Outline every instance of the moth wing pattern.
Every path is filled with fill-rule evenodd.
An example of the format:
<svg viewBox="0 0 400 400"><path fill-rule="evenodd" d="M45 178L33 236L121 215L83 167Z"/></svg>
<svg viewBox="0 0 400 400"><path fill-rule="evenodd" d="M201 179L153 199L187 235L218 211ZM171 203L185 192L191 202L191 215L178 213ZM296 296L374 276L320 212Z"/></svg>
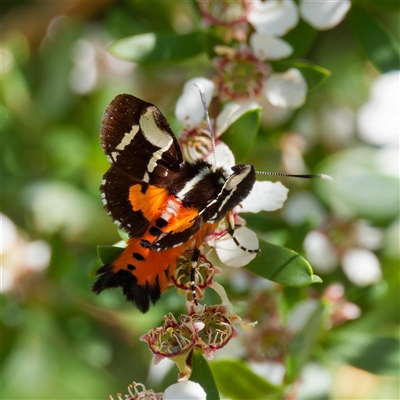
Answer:
<svg viewBox="0 0 400 400"><path fill-rule="evenodd" d="M204 160L184 163L178 142L165 118L156 106L128 94L117 95L106 109L102 122L100 139L101 145L111 164L104 176L100 189L104 206L117 225L128 232L130 238L125 249L114 261L99 268L96 273L98 277L92 288L97 294L108 288L121 287L125 296L143 313L147 312L151 303L155 303L166 289L175 270L178 258L186 250L192 251L194 258L207 236L215 230L222 219L249 194L255 180L254 168L250 165L235 165L228 171L221 167L216 167Z"/></svg>
<svg viewBox="0 0 400 400"><path fill-rule="evenodd" d="M153 167L148 180L150 184L155 183L151 176L165 178L165 173L169 170L178 171L183 160L179 144L166 119L156 106L128 94L121 94L114 98L106 109L102 121L100 139L104 153L110 158L111 162L136 178L143 180L150 167ZM154 158L155 153L159 158ZM156 162L156 166L150 162Z"/></svg>
<svg viewBox="0 0 400 400"><path fill-rule="evenodd" d="M127 231L130 237L141 237L146 230L151 219L151 215L146 215L139 209L135 210L130 200L130 193L133 186L139 187L142 194L146 193L149 186L166 187L168 183L168 173L173 172L178 172L183 159L177 140L165 118L156 106L128 94L120 94L108 106L103 117L100 136L101 146L111 162L111 167L104 175L100 189L104 206L119 227ZM148 201L154 200L149 197Z"/></svg>

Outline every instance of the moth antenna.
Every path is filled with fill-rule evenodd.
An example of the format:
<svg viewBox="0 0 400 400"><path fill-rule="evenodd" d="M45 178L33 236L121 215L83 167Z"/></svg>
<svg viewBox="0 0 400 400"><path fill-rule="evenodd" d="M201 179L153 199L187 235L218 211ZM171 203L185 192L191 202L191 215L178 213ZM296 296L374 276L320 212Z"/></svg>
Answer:
<svg viewBox="0 0 400 400"><path fill-rule="evenodd" d="M205 113L206 119L211 137L212 143L213 160L214 168L216 165L216 152L215 150L216 146L215 135L214 131L212 127L211 121L209 116L207 104L205 96L205 92L202 86L198 83L194 83L194 85L198 88L202 102Z"/></svg>
<svg viewBox="0 0 400 400"><path fill-rule="evenodd" d="M326 174L289 174L276 172L272 172L256 171L256 174L265 175L275 176L288 177L298 178L309 179L321 179L326 180L332 182L334 182L333 178L330 176Z"/></svg>

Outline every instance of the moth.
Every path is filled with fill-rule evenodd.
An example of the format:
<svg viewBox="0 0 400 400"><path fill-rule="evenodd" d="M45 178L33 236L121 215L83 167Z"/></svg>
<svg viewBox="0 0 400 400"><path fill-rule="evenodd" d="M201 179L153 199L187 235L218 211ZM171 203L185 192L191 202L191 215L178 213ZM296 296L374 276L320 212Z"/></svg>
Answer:
<svg viewBox="0 0 400 400"><path fill-rule="evenodd" d="M120 94L107 107L102 121L100 138L102 147L111 164L104 176L100 188L103 204L116 225L128 233L129 237L126 248L114 261L99 268L96 273L98 277L91 289L97 294L108 288L121 287L127 300L131 302L143 313L147 312L151 303L156 303L167 288L169 281L175 270L178 257L189 250L195 263L204 240L228 214L248 196L255 182L255 170L251 164L241 164L228 168L218 167L204 160L192 162L184 161L179 144L166 119L155 105L128 94Z"/></svg>

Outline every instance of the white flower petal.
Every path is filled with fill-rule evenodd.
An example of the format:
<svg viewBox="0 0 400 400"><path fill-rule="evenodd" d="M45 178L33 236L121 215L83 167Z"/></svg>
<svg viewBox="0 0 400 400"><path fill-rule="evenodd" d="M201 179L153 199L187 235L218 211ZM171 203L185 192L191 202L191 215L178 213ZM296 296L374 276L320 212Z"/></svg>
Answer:
<svg viewBox="0 0 400 400"><path fill-rule="evenodd" d="M246 252L239 247L232 238L226 235L216 242L215 250L221 262L232 267L242 267L247 264L256 257L257 253ZM241 227L235 230L234 235L240 245L250 250L258 249L258 243L259 243L257 235L252 231L245 227Z"/></svg>
<svg viewBox="0 0 400 400"><path fill-rule="evenodd" d="M254 7L250 13L249 12L248 20L259 33L266 33L272 36L281 36L285 34L297 24L299 19L297 6L293 0L270 0L260 3L255 3Z"/></svg>
<svg viewBox="0 0 400 400"><path fill-rule="evenodd" d="M249 195L241 204L240 212L248 212L257 213L261 211L274 211L283 207L283 205L287 198L288 190L281 182L260 181L256 181Z"/></svg>
<svg viewBox="0 0 400 400"><path fill-rule="evenodd" d="M293 50L292 46L288 43L280 38L276 38L264 33L254 32L250 37L250 44L253 51L256 55L259 58L263 61L268 60L276 60L284 58L292 54Z"/></svg>
<svg viewBox="0 0 400 400"><path fill-rule="evenodd" d="M338 264L339 260L336 252L328 238L321 232L317 231L313 231L308 233L304 241L303 246L306 253L306 257L316 271L326 273L333 271Z"/></svg>
<svg viewBox="0 0 400 400"><path fill-rule="evenodd" d="M218 137L227 130L230 125L231 125L239 118L245 113L251 110L259 109L260 107L258 103L252 100L248 100L241 102L230 102L226 104L221 112L218 116L216 120L216 136Z"/></svg>
<svg viewBox="0 0 400 400"><path fill-rule="evenodd" d="M196 127L203 119L205 113L198 87L195 85L200 85L205 92L207 107L210 103L212 98L214 87L214 83L207 79L200 77L194 78L188 81L184 86L182 95L178 99L175 110L175 117L182 122L188 127Z"/></svg>
<svg viewBox="0 0 400 400"><path fill-rule="evenodd" d="M216 166L219 167L223 167L228 168L234 165L235 165L235 159L233 154L229 147L224 143L219 141L216 145L215 150L215 156ZM213 152L206 157L206 161L211 162L209 163L214 164L214 157Z"/></svg>
<svg viewBox="0 0 400 400"><path fill-rule="evenodd" d="M294 68L292 68L283 73L275 73L270 77L266 81L264 92L265 95L271 104L278 107L287 108L298 108L305 103L307 91L307 84L303 76L300 71Z"/></svg>
<svg viewBox="0 0 400 400"><path fill-rule="evenodd" d="M342 269L350 281L359 286L366 286L378 282L381 278L382 275L379 261L375 254L368 250L364 249L352 249L345 253L342 260Z"/></svg>
<svg viewBox="0 0 400 400"><path fill-rule="evenodd" d="M163 400L206 400L207 395L202 387L198 383L191 381L185 381L179 382L174 384L170 386L164 391Z"/></svg>
<svg viewBox="0 0 400 400"><path fill-rule="evenodd" d="M332 28L341 22L350 8L351 4L351 0L325 1L318 1L300 0L300 13L303 19L316 29L325 30Z"/></svg>

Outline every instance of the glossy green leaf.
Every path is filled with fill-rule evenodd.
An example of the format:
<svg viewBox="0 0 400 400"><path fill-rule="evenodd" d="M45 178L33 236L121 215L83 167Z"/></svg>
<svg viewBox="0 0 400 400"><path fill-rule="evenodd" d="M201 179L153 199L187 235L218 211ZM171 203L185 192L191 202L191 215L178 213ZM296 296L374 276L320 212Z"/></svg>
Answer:
<svg viewBox="0 0 400 400"><path fill-rule="evenodd" d="M318 35L318 31L302 20L300 19L298 24L291 30L282 38L287 42L292 45L293 49L293 53L288 58L293 59L301 58L305 57L314 43Z"/></svg>
<svg viewBox="0 0 400 400"><path fill-rule="evenodd" d="M109 49L112 54L121 58L138 63L145 64L167 62L175 62L187 59L198 55L203 52L204 46L205 35L199 32L183 35L150 33L132 36L117 41L112 44Z"/></svg>
<svg viewBox="0 0 400 400"><path fill-rule="evenodd" d="M333 154L315 169L333 177L334 183L321 180L313 182L314 189L320 197L339 215L346 217L353 216L367 218L376 221L384 221L394 219L399 213L399 181L397 177L384 174L379 164L379 149L365 147L357 148Z"/></svg>
<svg viewBox="0 0 400 400"><path fill-rule="evenodd" d="M224 359L226 360L215 361L211 363L211 369L213 373L220 391L226 396L234 400L253 399L281 399L283 389L270 383L252 371L243 360Z"/></svg>
<svg viewBox="0 0 400 400"><path fill-rule="evenodd" d="M203 355L194 351L192 360L193 366L193 371L190 380L191 380L200 384L206 393L208 400L219 400L219 392L211 370L209 365L207 361Z"/></svg>
<svg viewBox="0 0 400 400"><path fill-rule="evenodd" d="M288 383L294 382L297 378L302 368L309 359L315 347L323 321L323 317L325 308L322 303L315 302L315 308L305 324L303 329L295 335L290 344L288 356L286 360L286 366L287 372L284 380Z"/></svg>
<svg viewBox="0 0 400 400"><path fill-rule="evenodd" d="M362 2L358 2L357 6L358 5L373 12L382 12L387 13L400 10L400 1L396 0L389 1L375 0L363 0Z"/></svg>
<svg viewBox="0 0 400 400"><path fill-rule="evenodd" d="M394 38L381 24L373 15L366 12L359 7L353 6L349 14L349 21L354 38L374 67L380 71L383 72L400 69L400 49L399 45Z"/></svg>
<svg viewBox="0 0 400 400"><path fill-rule="evenodd" d="M294 251L268 243L260 239L260 252L255 259L245 266L245 268L259 276L287 286L296 287L303 287L315 283L322 282L321 278L313 274L313 270L307 260Z"/></svg>
<svg viewBox="0 0 400 400"><path fill-rule="evenodd" d="M347 332L344 334L337 333L331 335L328 351L332 358L349 364L361 369L368 371L375 374L398 376L400 369L400 342L398 337L377 337L367 333L353 332Z"/></svg>
<svg viewBox="0 0 400 400"><path fill-rule="evenodd" d="M277 62L273 64L274 70L277 72L283 72L291 68L295 68L299 70L307 81L308 90L314 89L325 81L331 74L329 70L318 65L305 61L295 60L293 61L285 61Z"/></svg>
<svg viewBox="0 0 400 400"><path fill-rule="evenodd" d="M250 110L245 113L232 124L230 126L223 134L223 140L233 152L236 158L236 162L240 162L244 160L250 151L252 147L260 125L261 117L261 108L255 108L257 109Z"/></svg>
<svg viewBox="0 0 400 400"><path fill-rule="evenodd" d="M116 257L121 254L124 249L124 248L113 246L109 246L104 245L100 246L97 246L97 252L100 260L103 264L107 264L110 263L115 260Z"/></svg>
<svg viewBox="0 0 400 400"><path fill-rule="evenodd" d="M118 229L118 234L123 241L127 242L129 239L129 234L125 231L121 229Z"/></svg>

